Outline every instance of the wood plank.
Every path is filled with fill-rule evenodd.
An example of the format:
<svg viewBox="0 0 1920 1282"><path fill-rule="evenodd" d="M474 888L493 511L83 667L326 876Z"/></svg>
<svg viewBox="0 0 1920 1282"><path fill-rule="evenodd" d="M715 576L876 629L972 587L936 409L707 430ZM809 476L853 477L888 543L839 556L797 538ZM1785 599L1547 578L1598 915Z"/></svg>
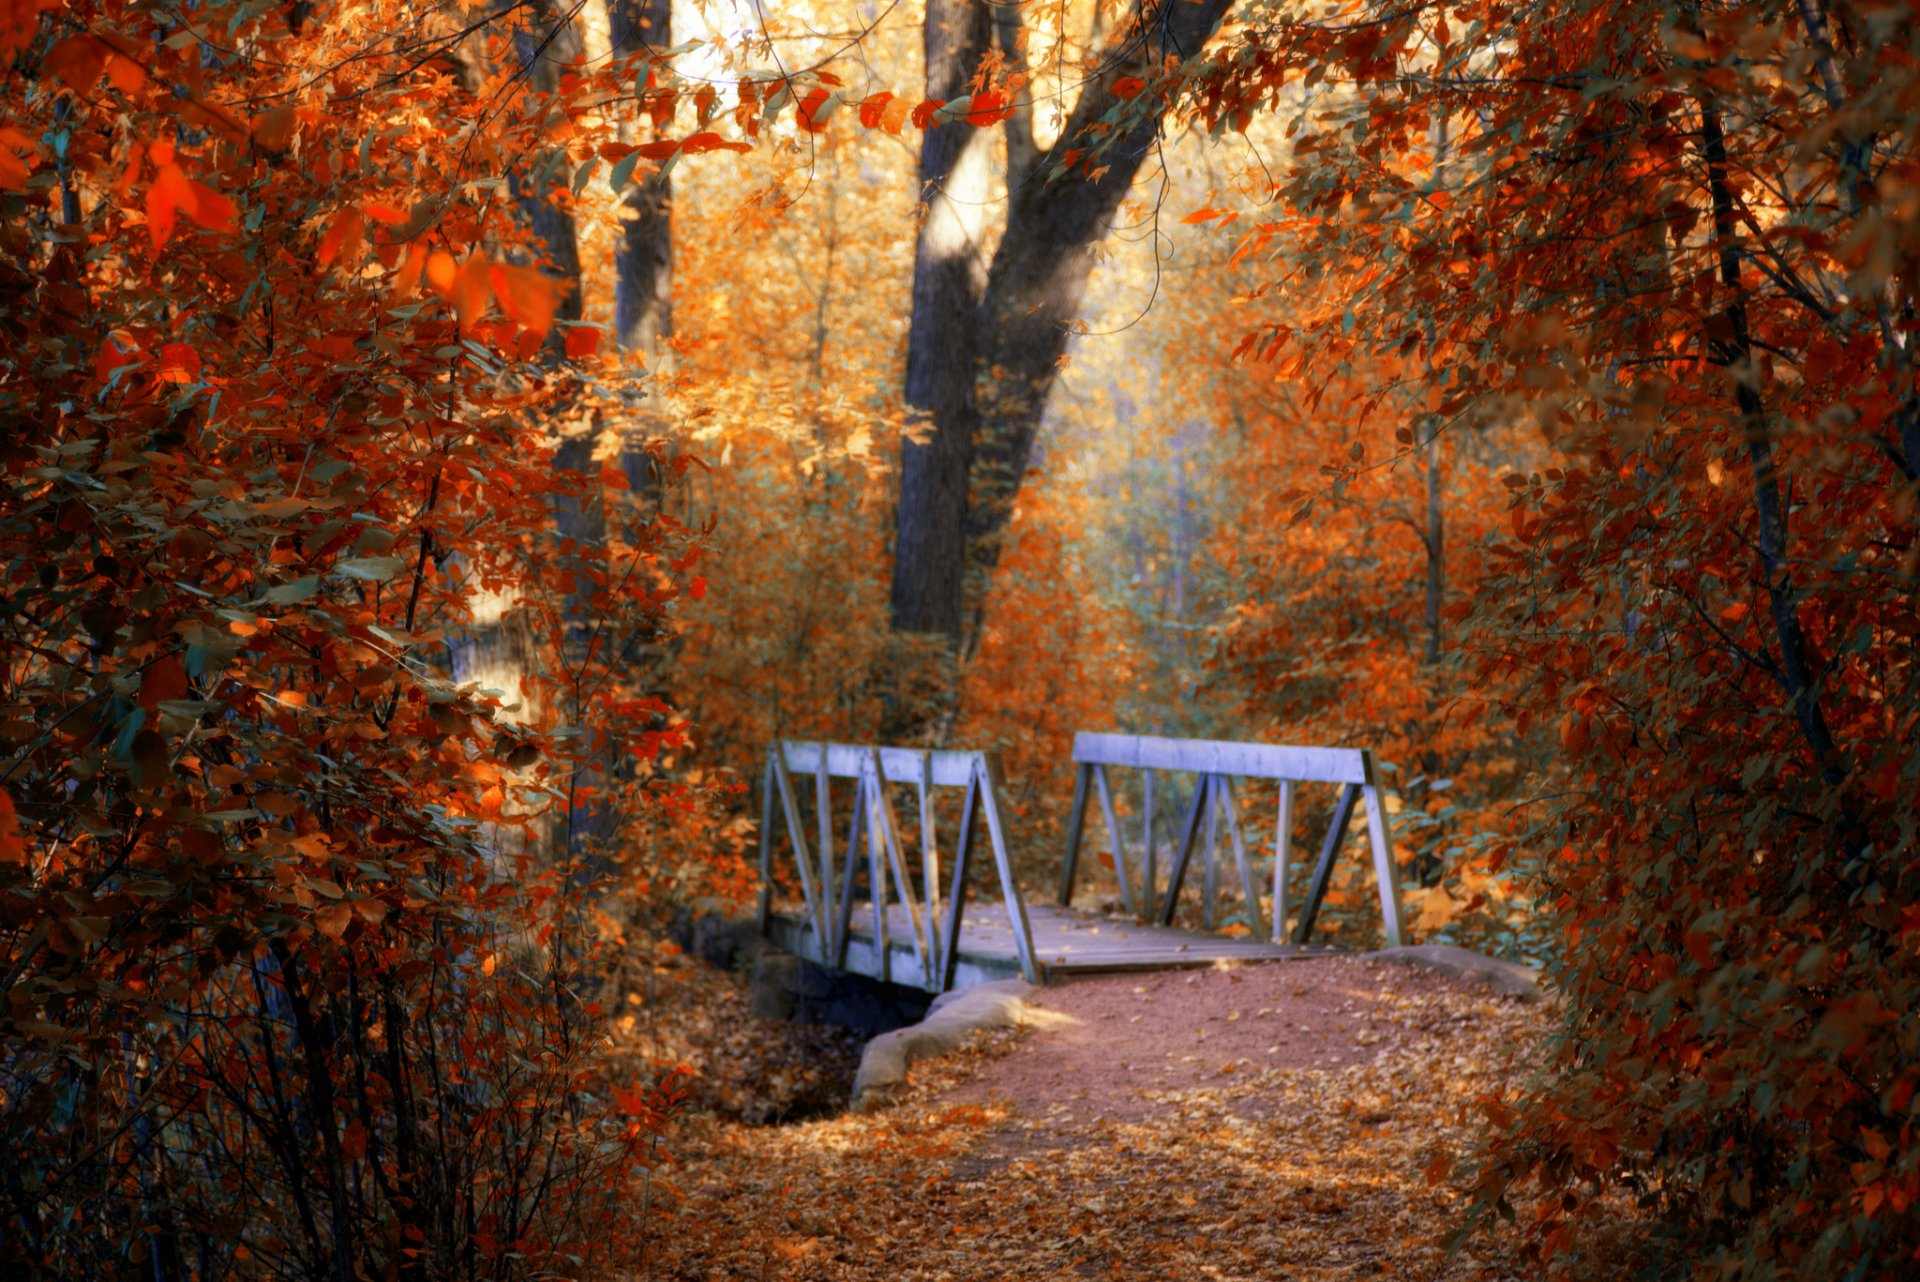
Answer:
<svg viewBox="0 0 1920 1282"><path fill-rule="evenodd" d="M1376 879L1383 918L1383 931L1389 947L1400 947L1403 942L1402 915L1397 864L1393 854L1390 820L1384 808L1379 789L1371 784L1362 788Z"/></svg>
<svg viewBox="0 0 1920 1282"><path fill-rule="evenodd" d="M1248 924L1254 938L1259 939L1265 935L1258 885L1252 871L1248 850L1240 824L1238 803L1232 776L1223 776L1220 781L1222 790L1222 800L1229 838L1240 877Z"/></svg>
<svg viewBox="0 0 1920 1282"><path fill-rule="evenodd" d="M1295 933L1295 943L1305 944L1309 938L1330 879L1332 867L1341 841L1349 824L1360 790L1359 785L1349 784L1343 790L1329 826Z"/></svg>
<svg viewBox="0 0 1920 1282"><path fill-rule="evenodd" d="M864 782L856 776L856 792L848 839L841 871L840 898L838 905L834 955L844 964L851 920L857 856L864 812L863 802ZM823 772L819 777L825 779Z"/></svg>
<svg viewBox="0 0 1920 1282"><path fill-rule="evenodd" d="M1170 872L1168 885L1159 920L1162 926L1170 926L1176 909L1178 897L1198 830L1202 806L1209 792L1208 782L1209 776L1203 775L1195 789L1183 827L1175 862Z"/></svg>
<svg viewBox="0 0 1920 1282"><path fill-rule="evenodd" d="M923 757L921 773L915 783L920 815L923 890L926 900L926 925L930 974L941 974L939 925L941 918L940 906L941 902L936 820L930 759Z"/></svg>
<svg viewBox="0 0 1920 1282"><path fill-rule="evenodd" d="M869 815L870 826L877 822L876 830L880 835L901 905L907 917L916 957L924 972L931 973L931 960L922 918L916 903L898 838L898 819L885 785L876 781L869 789L875 812ZM878 762L876 753L875 769L870 778L878 779ZM876 898L884 899L884 873L882 891Z"/></svg>
<svg viewBox="0 0 1920 1282"><path fill-rule="evenodd" d="M1157 849L1154 824L1155 772L1150 768L1142 771L1143 808L1143 869L1142 920L1153 921L1158 915Z"/></svg>
<svg viewBox="0 0 1920 1282"><path fill-rule="evenodd" d="M935 786L958 787L966 785L977 752L969 750L928 750L894 747L784 740L779 742L791 770L820 774L822 750L826 755L826 774L834 778L858 778L867 754L876 750L880 755L883 775L889 783L914 783L921 777L924 768Z"/></svg>
<svg viewBox="0 0 1920 1282"><path fill-rule="evenodd" d="M1293 780L1280 780L1275 840L1275 861L1272 928L1270 938L1274 944L1283 944L1288 910L1291 845L1296 785Z"/></svg>
<svg viewBox="0 0 1920 1282"><path fill-rule="evenodd" d="M816 773L816 797L820 868L820 886L824 906L823 921L834 922L837 903L835 876L836 863L832 831L831 778L825 771ZM777 754L783 771L787 770L787 754L783 751ZM834 934L826 934L822 937L832 942L839 937Z"/></svg>
<svg viewBox="0 0 1920 1282"><path fill-rule="evenodd" d="M1106 770L1101 764L1088 767L1092 772L1097 786L1099 799L1108 833L1110 851L1119 885L1123 907L1130 915L1137 912L1130 886L1130 878L1126 868L1126 852Z"/></svg>
<svg viewBox="0 0 1920 1282"><path fill-rule="evenodd" d="M827 900L816 885L811 873L811 857L790 775L778 755L769 753L769 762L786 820L789 837L794 848L796 863L800 872L804 896L818 936L824 941L832 938L828 928L830 907Z"/></svg>
<svg viewBox="0 0 1920 1282"><path fill-rule="evenodd" d="M963 797L962 810L956 845L951 886L948 902L948 922L943 944L939 991L947 991L954 982L960 949L960 936L967 890L967 879L979 792L977 781L968 786Z"/></svg>
<svg viewBox="0 0 1920 1282"><path fill-rule="evenodd" d="M1091 766L1081 765L1075 771L1075 787L1068 820L1062 873L1057 902L1064 908L1071 903L1088 797Z"/></svg>
<svg viewBox="0 0 1920 1282"><path fill-rule="evenodd" d="M980 754L976 759L976 773L982 798L982 806L1001 881L1004 903L1014 924L1014 940L1021 962L1023 975L1029 983L1039 983L1039 973L1035 966L1034 953L1029 922L1011 863L1010 849L998 803L998 768L996 759L990 754Z"/></svg>
<svg viewBox="0 0 1920 1282"><path fill-rule="evenodd" d="M1200 782L1206 793L1202 882L1202 922L1204 930L1213 931L1216 926L1215 916L1218 891L1217 846L1217 828L1216 821L1218 808L1216 793L1217 782L1227 776L1206 775Z"/></svg>
<svg viewBox="0 0 1920 1282"><path fill-rule="evenodd" d="M1076 735L1073 756L1074 762L1301 781L1377 784L1371 751L1364 749L1339 749L1080 732Z"/></svg>

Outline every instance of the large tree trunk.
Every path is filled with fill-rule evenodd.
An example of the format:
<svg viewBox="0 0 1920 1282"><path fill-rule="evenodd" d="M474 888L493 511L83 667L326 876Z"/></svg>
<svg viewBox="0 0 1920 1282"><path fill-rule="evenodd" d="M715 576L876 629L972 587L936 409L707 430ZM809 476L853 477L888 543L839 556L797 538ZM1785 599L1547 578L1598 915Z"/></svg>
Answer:
<svg viewBox="0 0 1920 1282"><path fill-rule="evenodd" d="M1093 180L1070 174L1045 183L1030 173L1011 176L1007 223L970 327L957 317L967 297L951 258L925 252L931 235L924 228L916 272L908 383L908 404L933 412L931 439L904 447L902 492L896 525L894 624L904 630L960 634L969 595L983 601L986 577L998 561L998 548L1093 261L1092 251L1159 136L1159 114L1142 110L1099 159L1105 169ZM1194 56L1221 21L1232 0L1143 0L1137 19L1116 28L1105 49L1099 79L1084 90L1061 135L1034 173L1049 173L1068 149L1089 147L1090 127L1117 104L1108 87L1124 76L1154 79L1166 58ZM970 138L943 139L948 132L979 136L980 130L930 130L923 145L922 176L950 174ZM935 17L957 7L951 0L930 5L928 23L929 96L955 98L949 81L934 82L936 40L950 39ZM1025 117L1016 117L1008 149L1017 164L1028 153ZM967 41L939 45L941 52L986 44L970 20ZM915 355L942 367L917 385ZM923 295L935 327L923 336ZM981 572L969 591L968 564Z"/></svg>
<svg viewBox="0 0 1920 1282"><path fill-rule="evenodd" d="M656 174L632 188L624 201L629 212L616 246L615 281L617 339L622 350L643 352L651 359L672 330L671 305L672 250L671 233L671 183L668 177ZM671 47L671 0L608 0L612 49L618 55L643 51L663 51Z"/></svg>
<svg viewBox="0 0 1920 1282"><path fill-rule="evenodd" d="M926 211L917 240L905 389L906 402L928 436L904 443L891 614L896 629L960 637L963 615L969 465L976 420L974 388L984 256L980 237L990 198L990 132L956 123L925 133L918 170ZM949 100L963 96L987 51L991 30L988 0L928 0L924 31L927 98Z"/></svg>

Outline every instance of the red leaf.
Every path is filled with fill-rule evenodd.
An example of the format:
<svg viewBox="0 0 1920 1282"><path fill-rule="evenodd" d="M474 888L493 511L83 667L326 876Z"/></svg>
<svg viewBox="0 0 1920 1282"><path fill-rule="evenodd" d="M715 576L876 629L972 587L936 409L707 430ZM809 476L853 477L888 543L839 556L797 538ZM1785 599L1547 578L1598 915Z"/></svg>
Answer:
<svg viewBox="0 0 1920 1282"><path fill-rule="evenodd" d="M1132 99L1145 89L1145 83L1141 78L1130 76L1117 78L1111 88L1111 92L1117 97L1124 99Z"/></svg>
<svg viewBox="0 0 1920 1282"><path fill-rule="evenodd" d="M716 133L710 132L701 132L690 136L681 143L681 149L688 154L698 154L718 150L725 150L744 153L752 151L752 145L742 140L729 140Z"/></svg>
<svg viewBox="0 0 1920 1282"><path fill-rule="evenodd" d="M815 88L806 95L798 108L798 121L803 128L812 133L824 132L826 125L821 109L827 104L832 95L830 90L823 88Z"/></svg>
<svg viewBox="0 0 1920 1282"><path fill-rule="evenodd" d="M592 356L598 351L604 332L597 326L576 324L567 329L565 335L566 355L571 359L579 359Z"/></svg>
<svg viewBox="0 0 1920 1282"><path fill-rule="evenodd" d="M986 90L972 96L966 119L969 124L979 127L989 126L1008 119L1015 110L1008 95L998 90Z"/></svg>
<svg viewBox="0 0 1920 1282"><path fill-rule="evenodd" d="M162 381L179 384L190 384L200 380L202 361L196 350L188 344L175 342L163 345L160 350L157 374ZM176 698L180 695L166 695L161 697ZM185 689L183 673L181 689Z"/></svg>
<svg viewBox="0 0 1920 1282"><path fill-rule="evenodd" d="M895 95L890 92L881 92L867 98L859 104L858 117L862 126L870 129L881 127L886 106L894 99Z"/></svg>
<svg viewBox="0 0 1920 1282"><path fill-rule="evenodd" d="M915 106L911 112L911 121L915 127L924 130L932 126L934 114L944 105L945 100L937 99L929 99Z"/></svg>

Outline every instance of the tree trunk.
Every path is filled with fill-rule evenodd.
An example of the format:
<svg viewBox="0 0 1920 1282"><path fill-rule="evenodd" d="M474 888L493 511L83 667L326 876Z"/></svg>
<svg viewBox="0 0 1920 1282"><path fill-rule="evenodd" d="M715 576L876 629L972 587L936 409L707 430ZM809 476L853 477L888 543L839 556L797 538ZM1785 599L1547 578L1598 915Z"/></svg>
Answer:
<svg viewBox="0 0 1920 1282"><path fill-rule="evenodd" d="M905 387L905 401L929 435L904 443L892 594L893 626L904 631L942 634L958 642L964 615L968 478L977 413L974 390L983 277L981 235L990 196L990 132L954 123L924 133L918 172L926 208L917 239ZM963 96L987 51L992 28L987 0L928 0L924 29L927 98L949 100Z"/></svg>
<svg viewBox="0 0 1920 1282"><path fill-rule="evenodd" d="M672 332L671 301L672 255L671 228L671 181L657 173L629 190L624 206L633 215L623 219L622 232L616 246L615 273L617 339L623 351L640 351L651 358ZM616 55L667 49L672 45L670 0L608 0L612 48Z"/></svg>
<svg viewBox="0 0 1920 1282"><path fill-rule="evenodd" d="M894 620L898 629L959 635L969 597L983 601L986 577L998 561L997 540L1006 525L1092 264L1092 250L1159 136L1159 114L1138 112L1096 163L1105 166L1096 179L1064 173L1050 183L1018 173L1009 184L1008 222L969 325L962 314L974 293L958 266L971 272L978 245L930 212L917 260L908 377L908 404L932 412L932 438L903 448L902 490L896 525ZM1092 126L1118 103L1108 87L1123 76L1154 80L1166 59L1195 55L1222 19L1232 0L1145 0L1136 19L1117 28L1100 61L1099 80L1083 91L1061 135L1036 172L1049 174L1069 149L1088 147ZM929 96L956 98L978 59L963 64L968 49L986 50L987 18L984 4L938 0L928 8ZM981 130L929 130L922 147L922 179L948 179ZM956 214L961 213L956 186L946 182ZM1018 159L1023 150L1015 141L1008 149ZM976 401L975 379L986 378ZM970 588L968 565L979 572Z"/></svg>

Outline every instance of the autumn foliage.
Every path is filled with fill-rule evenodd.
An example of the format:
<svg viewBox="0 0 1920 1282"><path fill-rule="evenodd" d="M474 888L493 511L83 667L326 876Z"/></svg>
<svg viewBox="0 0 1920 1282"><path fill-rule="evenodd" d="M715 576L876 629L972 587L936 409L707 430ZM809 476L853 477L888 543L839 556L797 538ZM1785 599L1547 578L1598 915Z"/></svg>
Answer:
<svg viewBox="0 0 1920 1282"><path fill-rule="evenodd" d="M669 1070L610 1066L601 1037L619 922L593 906L606 875L645 913L697 888L744 889L742 778L775 736L902 737L1000 750L1032 873L1051 868L1072 732L1106 728L1374 747L1387 764L1417 930L1547 961L1563 1017L1543 1076L1475 1103L1486 1137L1475 1159L1429 1169L1471 1193L1474 1227L1510 1219L1553 1268L1628 1200L1651 1222L1654 1273L1729 1278L1903 1278L1920 1257L1915 826L1920 787L1916 111L1920 55L1909 8L1884 1L1251 4L1205 46L1104 66L1101 6L1064 6L1023 36L1011 4L963 97L912 93L916 32L878 22L807 61L792 30L707 48L558 54L559 10L15 0L0 13L0 1056L0 1269L26 1276L493 1278L608 1275L646 1241L646 1186L680 1090ZM1163 164L1110 221L1144 246L1120 320L1070 349L1044 434L979 470L963 635L895 632L887 600L898 453L930 429L905 409L920 133L987 130L1014 180L968 225L983 274L996 237L1044 234L1045 192L1110 173L1140 136ZM615 353L579 249L618 233L630 191L674 173L679 314L661 352ZM1037 118L1085 91L1084 136L1037 143ZM1369 937L1336 890L1325 923L1343 943ZM1045 396L982 367L969 395Z"/></svg>
<svg viewBox="0 0 1920 1282"><path fill-rule="evenodd" d="M1533 424L1555 456L1506 475L1508 521L1487 545L1478 598L1455 611L1469 627L1463 712L1553 739L1536 772L1537 809L1520 843L1543 858L1537 885L1553 923L1566 1016L1551 1075L1517 1097L1482 1102L1495 1137L1471 1181L1483 1214L1510 1213L1521 1188L1545 1189L1526 1228L1553 1259L1624 1190L1679 1230L1664 1270L1722 1277L1904 1277L1920 1244L1912 1044L1903 1016L1920 994L1915 958L1915 486L1920 450L1912 354L1913 200L1911 23L1883 6L1574 4L1548 8L1353 6L1336 18L1281 9L1250 25L1194 91L1202 118L1230 127L1261 105L1286 118L1293 156L1241 233L1279 306L1242 347L1317 390L1354 371L1400 372L1448 435ZM1372 463L1358 452L1330 465L1335 488Z"/></svg>
<svg viewBox="0 0 1920 1282"><path fill-rule="evenodd" d="M639 1226L626 1193L674 1100L669 1083L608 1077L594 1054L593 952L569 903L576 863L546 841L591 761L646 761L672 742L655 702L627 693L580 630L615 648L671 599L672 524L613 521L595 547L553 544L555 505L602 506L624 478L556 471L541 416L567 389L539 362L566 285L543 271L495 174L543 131L544 106L514 96L510 46L474 38L472 76L399 5L338 12L197 8L193 25L144 6L106 3L8 11L0 184L4 592L4 791L0 791L0 1047L0 1265L10 1276L517 1277L576 1270L629 1251ZM508 601L537 658L515 689L456 681L482 598ZM463 119L479 99L495 105L482 126ZM379 33L424 31L424 50Z"/></svg>

